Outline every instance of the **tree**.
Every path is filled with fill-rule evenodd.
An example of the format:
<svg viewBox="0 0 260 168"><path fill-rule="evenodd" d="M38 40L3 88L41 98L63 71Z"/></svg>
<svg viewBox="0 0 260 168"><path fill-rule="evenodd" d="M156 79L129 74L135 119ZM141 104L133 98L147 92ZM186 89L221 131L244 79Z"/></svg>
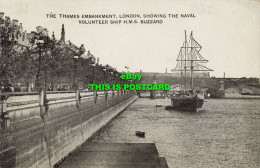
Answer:
<svg viewBox="0 0 260 168"><path fill-rule="evenodd" d="M40 83L44 83L46 90L49 85L53 91L56 82L57 85L64 83L70 85L74 82L73 78L75 74L75 67L74 56L80 56L76 63L77 63L77 81L86 86L90 83L96 83L104 81L105 78L110 80L111 73L108 77L104 76L108 73L103 72L104 66L95 65L97 66L92 66L95 62L95 58L89 51L87 55L84 55L85 51L84 44L79 47L69 41L65 43L61 41L56 40L53 33L52 38L49 37L47 29L40 26L36 26L36 31L31 33L30 44L27 46L17 45L16 38L20 33L17 26L11 21L9 17L5 17L5 19L0 19L0 82L4 80L7 85L11 81L19 81L26 84L28 91L29 83L36 81L35 79ZM36 45L43 41L42 45Z"/></svg>
<svg viewBox="0 0 260 168"><path fill-rule="evenodd" d="M34 82L35 77L37 70L37 65L35 59L38 56L36 56L38 53L36 49L35 48L33 49L28 46L26 47L21 47L19 54L20 55L16 57L15 62L16 66L16 70L15 73L18 79L20 79L21 82L26 83L27 91L29 91L29 83Z"/></svg>
<svg viewBox="0 0 260 168"><path fill-rule="evenodd" d="M15 24L11 22L10 17L6 16L5 19L0 18L0 80L4 82L4 83L8 83L10 79L16 76L15 74L16 64L14 64L15 60L15 59L18 55L18 51L14 50L15 43L16 45L15 37L14 39L16 26Z"/></svg>

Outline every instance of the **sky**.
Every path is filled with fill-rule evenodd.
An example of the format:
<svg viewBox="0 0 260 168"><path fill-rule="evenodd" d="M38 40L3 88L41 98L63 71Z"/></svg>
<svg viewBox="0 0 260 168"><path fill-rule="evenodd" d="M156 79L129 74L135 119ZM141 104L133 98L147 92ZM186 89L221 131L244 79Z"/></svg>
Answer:
<svg viewBox="0 0 260 168"><path fill-rule="evenodd" d="M108 64L114 67L119 71L125 71L125 66L129 66L129 71L136 72L141 70L145 72L165 72L166 67L168 72L176 66L176 60L181 46L184 40L184 30L187 30L188 36L193 30L193 36L202 47L200 54L209 61L206 66L214 71L210 73L211 76L222 77L225 71L226 77L260 77L260 1L254 0L187 0L178 1L176 0L118 0L98 0L94 1L84 0L65 0L61 1L55 0L0 0L0 11L23 24L23 28L28 32L35 31L37 26L42 26L48 29L50 33L55 32L56 38L60 38L61 28L61 24L65 25L66 40L69 40L79 46L83 44L94 56L99 58L101 64ZM59 18L57 14L116 14L117 16L125 14L139 14L141 17L145 14L178 14L194 14L197 18L165 18L161 24L79 24L79 20L89 20L87 19L69 19ZM58 18L47 18L46 14L55 13ZM143 20L138 18L138 21Z"/></svg>

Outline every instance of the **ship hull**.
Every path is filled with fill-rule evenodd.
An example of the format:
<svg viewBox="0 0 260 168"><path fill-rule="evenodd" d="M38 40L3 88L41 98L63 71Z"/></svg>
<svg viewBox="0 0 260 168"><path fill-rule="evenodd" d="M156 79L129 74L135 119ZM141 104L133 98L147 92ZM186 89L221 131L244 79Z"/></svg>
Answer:
<svg viewBox="0 0 260 168"><path fill-rule="evenodd" d="M181 98L175 97L171 98L172 106L173 108L180 109L189 110L189 109L193 110L197 110L201 108L202 108L204 101L204 99L200 98L196 96L197 97L193 97Z"/></svg>

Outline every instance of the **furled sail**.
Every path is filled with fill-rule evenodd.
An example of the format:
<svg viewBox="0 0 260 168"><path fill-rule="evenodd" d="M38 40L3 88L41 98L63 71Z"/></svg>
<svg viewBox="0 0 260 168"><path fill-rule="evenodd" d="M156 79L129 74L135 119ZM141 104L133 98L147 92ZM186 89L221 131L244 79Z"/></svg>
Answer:
<svg viewBox="0 0 260 168"><path fill-rule="evenodd" d="M190 38L188 43L187 41L185 46L185 41L179 52L179 54L176 61L177 61L176 67L171 71L185 71L185 65L186 67L186 71L191 71L192 68L194 72L195 71L214 71L211 69L205 66L198 63L204 63L209 61L205 59L204 58L200 53L199 53L202 48L200 44L194 39L192 34L191 32Z"/></svg>

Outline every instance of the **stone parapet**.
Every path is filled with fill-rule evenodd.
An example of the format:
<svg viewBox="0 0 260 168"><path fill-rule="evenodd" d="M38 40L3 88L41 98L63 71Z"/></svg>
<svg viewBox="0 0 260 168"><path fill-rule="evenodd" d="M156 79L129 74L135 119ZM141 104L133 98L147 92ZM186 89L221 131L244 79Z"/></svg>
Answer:
<svg viewBox="0 0 260 168"><path fill-rule="evenodd" d="M136 99L135 92L126 91L125 94L109 91L105 93L103 92L78 92L46 92L25 94L19 93L6 94L1 102L1 142L0 155L5 157L0 157L0 168L11 167L51 167L64 158L78 146L85 142L89 138Z"/></svg>

